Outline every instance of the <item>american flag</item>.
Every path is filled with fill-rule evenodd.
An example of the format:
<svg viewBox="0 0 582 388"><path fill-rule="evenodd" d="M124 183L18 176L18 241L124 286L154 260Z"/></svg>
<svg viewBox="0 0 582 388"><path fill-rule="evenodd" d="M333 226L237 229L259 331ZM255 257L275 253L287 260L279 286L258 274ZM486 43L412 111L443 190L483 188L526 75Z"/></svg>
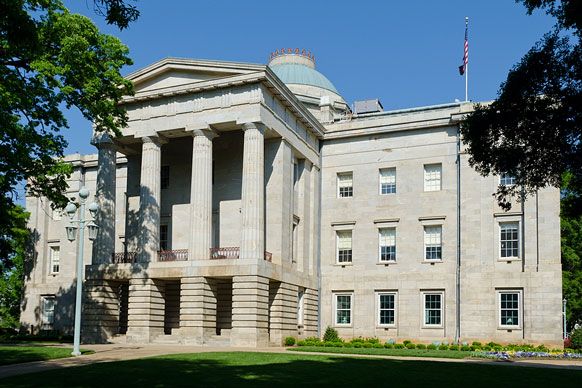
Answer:
<svg viewBox="0 0 582 388"><path fill-rule="evenodd" d="M465 73L468 62L468 22L466 22L464 48L463 65L459 66L459 72L461 76Z"/></svg>

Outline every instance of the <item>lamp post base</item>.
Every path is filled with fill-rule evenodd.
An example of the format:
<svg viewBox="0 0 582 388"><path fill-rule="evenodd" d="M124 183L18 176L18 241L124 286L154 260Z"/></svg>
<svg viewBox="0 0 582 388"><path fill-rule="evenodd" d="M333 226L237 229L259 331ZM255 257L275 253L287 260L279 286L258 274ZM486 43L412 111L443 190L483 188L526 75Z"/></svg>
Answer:
<svg viewBox="0 0 582 388"><path fill-rule="evenodd" d="M80 356L82 353L79 351L73 351L71 354L74 356Z"/></svg>

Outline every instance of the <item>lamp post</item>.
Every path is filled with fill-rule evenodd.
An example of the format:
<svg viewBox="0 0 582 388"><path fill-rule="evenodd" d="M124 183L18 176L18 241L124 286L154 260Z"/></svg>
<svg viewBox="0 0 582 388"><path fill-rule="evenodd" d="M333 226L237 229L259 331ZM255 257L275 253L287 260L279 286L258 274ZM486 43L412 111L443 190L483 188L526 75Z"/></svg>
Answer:
<svg viewBox="0 0 582 388"><path fill-rule="evenodd" d="M564 297L563 302L563 333L564 339L568 338L567 334L566 323L566 305L567 301Z"/></svg>
<svg viewBox="0 0 582 388"><path fill-rule="evenodd" d="M89 205L88 209L91 215L91 219L85 219L85 203L90 193L88 189L84 185L78 193L80 200L80 214L79 219L74 219L77 209L77 205L71 202L65 208L70 220L70 224L66 227L67 239L72 242L75 241L77 228L79 231L79 241L77 259L77 283L75 309L74 336L74 346L72 355L76 356L81 355L80 348L81 315L82 295L83 258L84 238L84 229L87 225L88 237L90 241L94 241L97 235L98 227L94 222L95 217L98 210L98 206L94 201Z"/></svg>

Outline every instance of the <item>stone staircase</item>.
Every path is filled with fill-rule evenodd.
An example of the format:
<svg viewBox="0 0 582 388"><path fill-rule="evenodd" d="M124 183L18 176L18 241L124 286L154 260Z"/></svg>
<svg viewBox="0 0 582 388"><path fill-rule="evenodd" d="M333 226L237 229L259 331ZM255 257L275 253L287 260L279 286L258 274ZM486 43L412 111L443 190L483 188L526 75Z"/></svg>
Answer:
<svg viewBox="0 0 582 388"><path fill-rule="evenodd" d="M127 339L125 334L115 334L114 336L108 339L108 342L112 344L123 344L127 343Z"/></svg>

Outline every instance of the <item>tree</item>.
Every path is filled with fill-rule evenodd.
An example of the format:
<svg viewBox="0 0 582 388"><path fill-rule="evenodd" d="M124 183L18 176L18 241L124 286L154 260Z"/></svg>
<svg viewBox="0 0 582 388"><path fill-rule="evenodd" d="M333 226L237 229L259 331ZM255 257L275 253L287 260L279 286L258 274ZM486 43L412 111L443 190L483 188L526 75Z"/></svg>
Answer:
<svg viewBox="0 0 582 388"><path fill-rule="evenodd" d="M579 145L582 138L582 23L579 2L564 0L560 2L547 0L522 0L530 13L536 8L546 8L547 12L558 19L555 29L534 46L509 73L507 79L501 86L496 100L489 104L477 104L474 110L461 125L461 135L470 156L470 164L483 175L508 173L516 177L517 186L499 186L496 196L500 205L506 209L511 208L510 197L523 198L546 186L562 187L562 175L571 172L569 189L572 194L563 210L570 212L573 216L582 214L582 150ZM573 29L572 44L565 33Z"/></svg>
<svg viewBox="0 0 582 388"><path fill-rule="evenodd" d="M128 124L125 110L118 105L123 96L133 92L132 84L121 76L119 69L132 63L128 55L128 49L117 38L100 33L91 20L80 15L70 14L59 0L0 0L0 122L0 260L4 264L0 269L0 275L9 270L10 257L14 251L13 239L16 226L14 216L20 210L16 205L16 187L19 182L26 181L29 194L46 197L54 206L63 206L67 201L64 195L70 167L61 161L67 142L58 131L67 125L62 109L77 107L85 118L93 122L96 130L120 135L120 129ZM104 4L115 10L123 1L95 0L96 4ZM115 11L107 20L123 25L127 13L115 18Z"/></svg>
<svg viewBox="0 0 582 388"><path fill-rule="evenodd" d="M95 11L106 18L108 24L116 24L120 29L127 28L130 22L136 21L140 14L138 9L122 0L94 0Z"/></svg>

